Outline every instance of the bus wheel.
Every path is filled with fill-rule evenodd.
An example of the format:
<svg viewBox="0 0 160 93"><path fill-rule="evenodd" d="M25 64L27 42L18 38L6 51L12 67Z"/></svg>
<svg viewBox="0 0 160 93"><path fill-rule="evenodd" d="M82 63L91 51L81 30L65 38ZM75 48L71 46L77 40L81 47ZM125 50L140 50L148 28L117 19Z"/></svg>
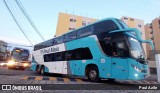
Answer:
<svg viewBox="0 0 160 93"><path fill-rule="evenodd" d="M40 75L44 75L46 73L44 72L45 70L44 66L41 66L39 73Z"/></svg>
<svg viewBox="0 0 160 93"><path fill-rule="evenodd" d="M100 81L98 68L94 66L93 66L89 68L88 71L87 76L89 80L93 82L97 82Z"/></svg>
<svg viewBox="0 0 160 93"><path fill-rule="evenodd" d="M36 72L39 73L39 69L40 69L38 64L36 67Z"/></svg>

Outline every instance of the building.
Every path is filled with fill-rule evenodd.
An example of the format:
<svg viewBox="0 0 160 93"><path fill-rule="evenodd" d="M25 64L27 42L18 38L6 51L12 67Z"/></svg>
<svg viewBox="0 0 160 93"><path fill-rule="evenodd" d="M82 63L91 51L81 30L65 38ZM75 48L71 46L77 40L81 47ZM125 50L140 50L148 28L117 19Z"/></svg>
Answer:
<svg viewBox="0 0 160 93"><path fill-rule="evenodd" d="M76 15L63 13L59 13L58 22L57 24L56 35L57 36L61 35L67 32L83 26L85 26L91 23L96 21L97 19L86 17Z"/></svg>
<svg viewBox="0 0 160 93"><path fill-rule="evenodd" d="M160 38L160 17L158 18L154 18L156 19L152 20L152 22L145 25L146 37L147 39L151 39L153 42L155 47L155 51L151 51L151 49L148 45L147 47L147 51L149 55L149 58L152 60L156 59L154 57L155 54L160 53L160 40L159 42Z"/></svg>
<svg viewBox="0 0 160 93"><path fill-rule="evenodd" d="M7 55L6 53L7 49L7 43L3 41L0 40L0 61L2 61L6 59Z"/></svg>
<svg viewBox="0 0 160 93"><path fill-rule="evenodd" d="M129 27L134 28L135 28L139 29L142 33L142 38L145 39L146 39L146 35L144 34L146 34L144 28L144 21L143 20L134 18L123 16L121 19L122 21L126 23ZM146 48L147 44L143 44L143 46L146 56L148 57L147 49Z"/></svg>

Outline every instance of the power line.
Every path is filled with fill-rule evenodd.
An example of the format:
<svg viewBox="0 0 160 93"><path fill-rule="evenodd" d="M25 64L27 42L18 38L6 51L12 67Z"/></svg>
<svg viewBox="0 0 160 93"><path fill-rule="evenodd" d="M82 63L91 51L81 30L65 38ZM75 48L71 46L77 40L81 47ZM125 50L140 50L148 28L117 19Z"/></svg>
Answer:
<svg viewBox="0 0 160 93"><path fill-rule="evenodd" d="M29 23L25 16L24 15L20 10L16 2L15 1L15 0L10 1L8 0L9 1L6 0L8 5L9 6L17 21L25 33L32 42L34 44L32 39L30 38L36 38L34 37L30 37L31 34L32 36L32 32L34 32L29 29L30 27L27 26L31 26L32 29L33 27L29 24L27 23ZM36 34L38 35L37 32Z"/></svg>
<svg viewBox="0 0 160 93"><path fill-rule="evenodd" d="M16 3L23 14L24 14L28 21L37 33L41 38L44 42L45 41L44 37L43 37L34 23L30 17L25 9L20 1L21 0L15 0L16 2Z"/></svg>
<svg viewBox="0 0 160 93"><path fill-rule="evenodd" d="M19 28L24 35L32 46L34 45L32 43L24 32L23 30L17 21L15 17L11 11L5 0L3 0L5 5L9 12L12 17Z"/></svg>

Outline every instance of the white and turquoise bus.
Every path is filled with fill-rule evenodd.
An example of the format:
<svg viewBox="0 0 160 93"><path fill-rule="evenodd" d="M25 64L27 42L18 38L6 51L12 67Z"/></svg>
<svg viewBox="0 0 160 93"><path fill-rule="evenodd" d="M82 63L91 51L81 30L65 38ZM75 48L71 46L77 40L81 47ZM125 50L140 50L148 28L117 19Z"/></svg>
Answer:
<svg viewBox="0 0 160 93"><path fill-rule="evenodd" d="M32 66L31 69L36 71L40 74L49 73L54 73L74 75L81 76L87 76L89 80L96 82L102 78L106 78L110 80L118 79L127 80L127 79L132 80L136 80L143 79L147 76L148 64L143 50L142 43L149 43L153 46L152 42L147 40L142 40L140 31L134 28L130 28L124 23L120 20L115 18L108 18L96 22L91 24L69 32L62 35L41 43L34 46Z"/></svg>

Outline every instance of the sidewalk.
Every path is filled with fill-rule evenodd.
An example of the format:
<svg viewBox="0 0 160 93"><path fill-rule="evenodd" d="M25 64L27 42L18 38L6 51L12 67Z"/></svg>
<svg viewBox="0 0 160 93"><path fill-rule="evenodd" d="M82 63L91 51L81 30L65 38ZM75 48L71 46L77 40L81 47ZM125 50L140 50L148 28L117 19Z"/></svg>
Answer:
<svg viewBox="0 0 160 93"><path fill-rule="evenodd" d="M157 83L157 74L150 74L150 76L145 79L151 81L156 81Z"/></svg>

